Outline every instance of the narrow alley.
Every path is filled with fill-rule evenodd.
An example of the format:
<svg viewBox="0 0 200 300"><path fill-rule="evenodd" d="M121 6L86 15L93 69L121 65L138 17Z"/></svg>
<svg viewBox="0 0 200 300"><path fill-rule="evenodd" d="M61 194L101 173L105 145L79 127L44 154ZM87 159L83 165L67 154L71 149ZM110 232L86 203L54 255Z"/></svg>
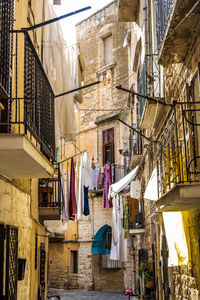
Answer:
<svg viewBox="0 0 200 300"><path fill-rule="evenodd" d="M200 0L0 0L0 300L149 300L200 300Z"/></svg>

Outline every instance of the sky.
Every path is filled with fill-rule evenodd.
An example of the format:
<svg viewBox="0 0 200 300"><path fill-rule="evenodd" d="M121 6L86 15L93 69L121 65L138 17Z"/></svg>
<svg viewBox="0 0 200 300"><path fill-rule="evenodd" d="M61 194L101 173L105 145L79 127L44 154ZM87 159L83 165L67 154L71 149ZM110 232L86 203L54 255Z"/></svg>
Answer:
<svg viewBox="0 0 200 300"><path fill-rule="evenodd" d="M111 0L61 0L61 5L56 5L54 6L56 13L58 16L72 12L80 9L86 7L91 6L92 8L88 10L69 17L60 21L65 38L67 41L68 45L75 43L75 24L76 24L81 21L88 17L94 13L98 10L105 6L109 3L113 1Z"/></svg>

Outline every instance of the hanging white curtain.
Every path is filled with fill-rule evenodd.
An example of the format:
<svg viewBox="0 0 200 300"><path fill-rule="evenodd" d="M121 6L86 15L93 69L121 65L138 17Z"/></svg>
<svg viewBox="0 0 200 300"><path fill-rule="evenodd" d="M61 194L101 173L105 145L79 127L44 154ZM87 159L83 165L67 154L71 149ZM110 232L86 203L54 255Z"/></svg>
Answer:
<svg viewBox="0 0 200 300"><path fill-rule="evenodd" d="M78 87L78 83L77 60L77 51L76 47L68 47L64 39L62 31L59 22L54 23L50 24L43 27L42 35L43 45L43 65L53 89L55 95L71 90ZM55 130L57 145L60 138L67 140L73 140L75 135L75 127L74 104L74 93L69 94L55 99ZM56 17L53 6L49 0L45 0L44 11L45 21Z"/></svg>

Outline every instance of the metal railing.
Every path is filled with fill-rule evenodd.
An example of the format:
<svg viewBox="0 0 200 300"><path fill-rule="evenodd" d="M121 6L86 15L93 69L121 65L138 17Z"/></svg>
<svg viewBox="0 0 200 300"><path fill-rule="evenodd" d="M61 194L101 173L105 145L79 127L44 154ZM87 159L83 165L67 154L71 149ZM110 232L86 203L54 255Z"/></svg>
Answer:
<svg viewBox="0 0 200 300"><path fill-rule="evenodd" d="M112 164L112 183L115 183L121 179L125 176L124 167L124 166L116 164ZM99 174L98 185L98 189L104 188L103 187L104 175L105 174L100 172Z"/></svg>
<svg viewBox="0 0 200 300"><path fill-rule="evenodd" d="M147 76L146 63L146 59L144 59L144 60L141 71L138 82L138 92L146 96L148 95L147 92ZM147 100L139 96L139 116L138 116L141 121L142 117L146 101Z"/></svg>
<svg viewBox="0 0 200 300"><path fill-rule="evenodd" d="M13 65L14 69L13 76L13 96L11 99L11 105L8 106L7 116L7 120L0 123L1 132L20 134L25 134L39 146L41 151L48 159L55 160L55 139L54 94L45 72L28 33L26 32L18 32L13 32L14 44Z"/></svg>
<svg viewBox="0 0 200 300"><path fill-rule="evenodd" d="M170 17L174 2L174 0L157 0L155 1L156 11L156 22L157 40L157 45L158 49L160 49L163 39L168 23Z"/></svg>
<svg viewBox="0 0 200 300"><path fill-rule="evenodd" d="M161 98L162 96L162 92L161 71L161 67L158 63L158 54L146 54L144 60L138 83L138 92L146 96L149 96L157 98ZM143 114L146 101L143 97L139 97L139 118L141 119Z"/></svg>
<svg viewBox="0 0 200 300"><path fill-rule="evenodd" d="M0 1L0 83L1 89L0 94L3 99L8 98L10 95L11 89L11 85L12 63L12 36L9 31L13 29L14 15L14 0L8 0L4 1Z"/></svg>
<svg viewBox="0 0 200 300"><path fill-rule="evenodd" d="M24 56L24 113L25 131L29 130L33 134L40 139L42 148L53 158L55 154L55 140L54 99L54 94L45 72L33 45L28 33L25 33L24 38L24 45L25 51Z"/></svg>
<svg viewBox="0 0 200 300"><path fill-rule="evenodd" d="M60 178L52 178L50 179L40 179L39 182L38 190L39 194L39 207L50 207L61 208L63 201L63 195L61 183L59 179Z"/></svg>
<svg viewBox="0 0 200 300"><path fill-rule="evenodd" d="M200 181L200 126L200 103L188 103L175 106L170 111L157 142L157 151L158 193L159 197L163 196L178 184L182 184L192 182L196 182Z"/></svg>

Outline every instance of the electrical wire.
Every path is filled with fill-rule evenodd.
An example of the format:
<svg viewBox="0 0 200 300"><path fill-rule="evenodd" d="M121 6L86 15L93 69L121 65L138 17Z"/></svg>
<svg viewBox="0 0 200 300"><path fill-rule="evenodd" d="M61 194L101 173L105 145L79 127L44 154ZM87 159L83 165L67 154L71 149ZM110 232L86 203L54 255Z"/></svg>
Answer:
<svg viewBox="0 0 200 300"><path fill-rule="evenodd" d="M130 76L123 81L120 85L122 85L130 79L135 73L134 71Z"/></svg>

